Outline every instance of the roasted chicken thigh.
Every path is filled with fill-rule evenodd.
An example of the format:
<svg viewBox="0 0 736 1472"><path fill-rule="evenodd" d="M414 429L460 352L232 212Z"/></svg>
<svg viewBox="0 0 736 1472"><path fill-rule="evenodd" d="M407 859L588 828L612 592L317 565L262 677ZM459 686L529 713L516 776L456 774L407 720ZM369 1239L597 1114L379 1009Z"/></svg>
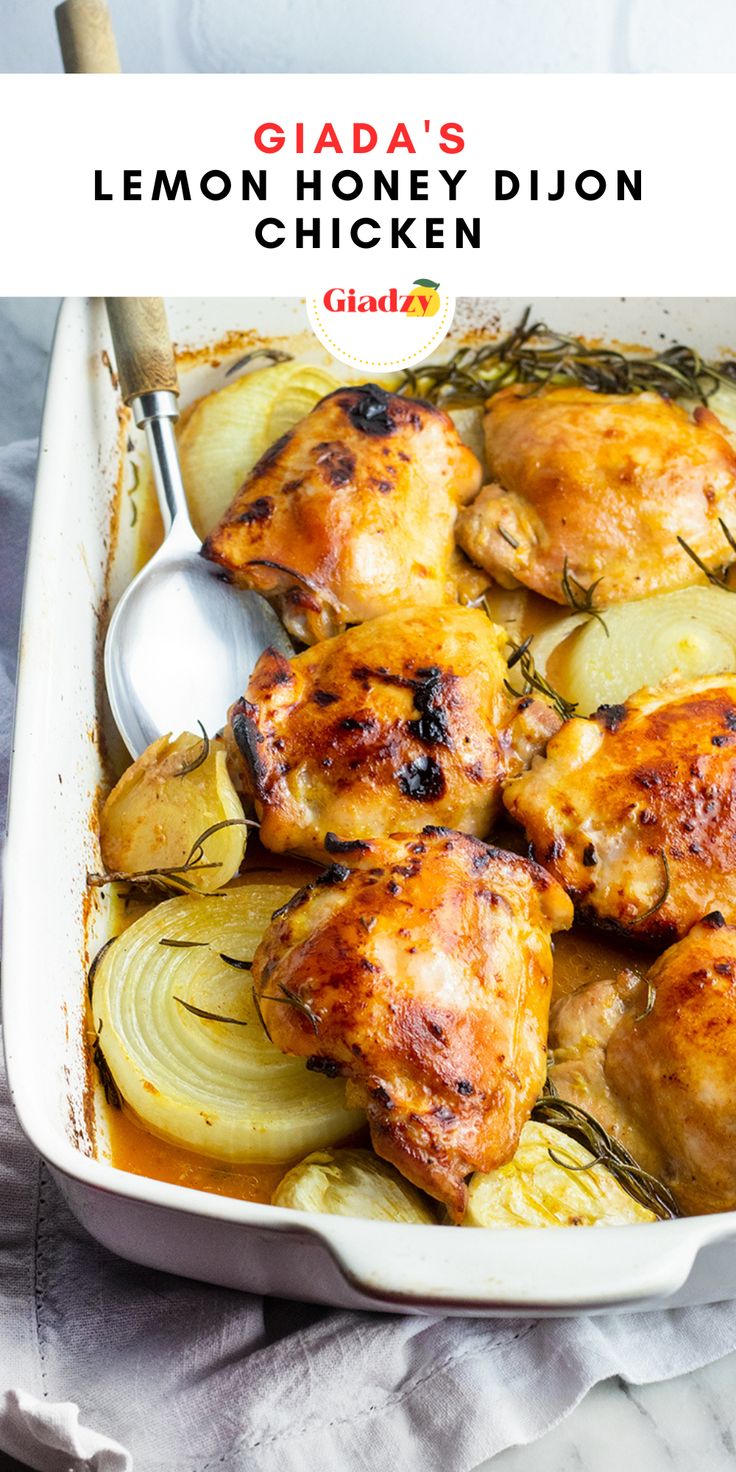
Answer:
<svg viewBox="0 0 736 1472"><path fill-rule="evenodd" d="M709 568L734 559L718 519L736 531L736 452L723 426L710 410L699 406L691 417L684 408L653 393L607 395L576 387L553 389L543 392L515 385L490 399L485 420L487 459L491 481L457 519L457 540L470 557L503 584L519 582L556 602L581 601L592 586L597 607L691 585L703 578L697 566L678 541L679 536Z"/></svg>
<svg viewBox="0 0 736 1472"><path fill-rule="evenodd" d="M265 652L256 666L244 698L231 708L229 738L242 788L254 799L263 841L270 849L324 854L324 845L337 854L352 840L380 837L396 830L419 830L430 822L485 836L496 814L503 782L521 769L559 726L559 718L546 702L511 696L506 688L508 637L482 611L456 606L402 610L363 623L288 660L272 649Z"/></svg>
<svg viewBox="0 0 736 1472"><path fill-rule="evenodd" d="M524 825L535 855L565 887L584 918L629 932L632 936L667 942L684 935L695 921L714 908L736 921L736 676L724 674L686 682L675 679L637 693L621 705L602 707L589 718L573 718L550 740L545 757L535 758L530 770L510 782L503 797L509 812Z"/></svg>
<svg viewBox="0 0 736 1472"><path fill-rule="evenodd" d="M716 911L694 925L685 938L668 949L649 970L645 982L626 972L617 981L586 987L557 1004L551 1018L550 1037L555 1063L551 1074L558 1093L590 1111L626 1145L644 1167L654 1172L669 1186L684 1214L736 1209L736 930Z"/></svg>
<svg viewBox="0 0 736 1472"><path fill-rule="evenodd" d="M454 569L454 530L458 507L478 491L483 475L477 458L462 442L449 416L434 406L366 385L339 389L325 398L290 432L272 446L253 469L223 519L203 544L204 555L222 565L235 580L277 600L286 626L307 644L334 634L349 625L402 606L443 604Z"/></svg>
<svg viewBox="0 0 736 1472"><path fill-rule="evenodd" d="M366 1110L376 1153L395 1164L407 1178L446 1204L455 1220L462 1218L467 1196L466 1177L474 1170L488 1171L510 1158L544 1080L552 963L550 933L570 926L573 907L557 883L539 866L448 829L428 827L422 832L355 844L345 864L334 864L275 916L254 958L252 976L263 1020L274 1042L285 1052L307 1057L308 1067L348 1079L347 1101Z"/></svg>

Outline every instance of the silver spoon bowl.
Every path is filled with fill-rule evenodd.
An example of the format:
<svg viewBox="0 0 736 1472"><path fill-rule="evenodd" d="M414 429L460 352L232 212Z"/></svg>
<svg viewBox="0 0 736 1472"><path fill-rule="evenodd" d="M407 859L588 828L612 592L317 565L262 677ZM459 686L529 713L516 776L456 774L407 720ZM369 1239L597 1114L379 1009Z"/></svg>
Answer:
<svg viewBox="0 0 736 1472"><path fill-rule="evenodd" d="M197 730L199 724L212 736L224 725L230 704L243 692L260 654L271 645L289 657L295 652L280 620L266 600L254 592L233 587L221 569L200 556L200 543L189 518L173 427L179 412L175 393L152 390L129 400L137 424L145 429L166 536L163 544L126 590L109 623L104 652L105 681L113 717L128 750L136 758L159 736Z"/></svg>

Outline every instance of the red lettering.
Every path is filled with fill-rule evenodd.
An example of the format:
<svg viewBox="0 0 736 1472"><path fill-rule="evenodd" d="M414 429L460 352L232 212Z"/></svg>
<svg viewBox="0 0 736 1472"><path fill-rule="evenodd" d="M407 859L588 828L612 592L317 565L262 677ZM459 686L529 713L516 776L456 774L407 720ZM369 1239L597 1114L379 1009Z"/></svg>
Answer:
<svg viewBox="0 0 736 1472"><path fill-rule="evenodd" d="M403 149L414 155L416 151L407 127L404 123L399 123L394 130L387 149L387 154L392 154L399 149Z"/></svg>
<svg viewBox="0 0 736 1472"><path fill-rule="evenodd" d="M257 128L254 136L255 146L264 153L274 153L279 151L283 148L285 141L284 131L277 123L264 123Z"/></svg>
<svg viewBox="0 0 736 1472"><path fill-rule="evenodd" d="M320 133L314 150L315 154L319 154L326 149L330 149L341 154L343 150L335 130L332 124L326 123L323 127Z"/></svg>
<svg viewBox="0 0 736 1472"><path fill-rule="evenodd" d="M370 152L375 148L378 136L376 130L372 125L365 123L358 123L353 125L353 151L357 154ZM367 142L362 142L363 134L367 135Z"/></svg>
<svg viewBox="0 0 736 1472"><path fill-rule="evenodd" d="M457 123L444 123L440 129L440 137L443 141L439 145L442 152L450 154L461 152L464 148L463 127Z"/></svg>

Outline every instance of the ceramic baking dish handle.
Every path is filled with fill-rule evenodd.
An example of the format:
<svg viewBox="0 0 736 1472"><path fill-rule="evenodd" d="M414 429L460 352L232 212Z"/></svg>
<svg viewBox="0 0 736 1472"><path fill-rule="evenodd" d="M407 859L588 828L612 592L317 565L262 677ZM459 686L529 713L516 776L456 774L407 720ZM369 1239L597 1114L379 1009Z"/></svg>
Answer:
<svg viewBox="0 0 736 1472"><path fill-rule="evenodd" d="M671 1299L686 1284L700 1247L731 1235L712 1218L700 1218L656 1224L605 1228L502 1230L469 1229L463 1233L462 1252L458 1252L458 1228L429 1230L390 1225L382 1229L382 1252L372 1223L336 1223L322 1234L346 1279L365 1296L411 1307L413 1299L425 1305L459 1304L487 1311L495 1305L504 1312L580 1312L590 1308L636 1308Z"/></svg>

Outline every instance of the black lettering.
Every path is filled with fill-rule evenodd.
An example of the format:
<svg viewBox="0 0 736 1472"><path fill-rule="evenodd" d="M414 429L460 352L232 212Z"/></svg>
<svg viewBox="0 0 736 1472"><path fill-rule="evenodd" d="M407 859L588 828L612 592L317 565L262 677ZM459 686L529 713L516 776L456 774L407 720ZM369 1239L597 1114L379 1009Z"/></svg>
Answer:
<svg viewBox="0 0 736 1472"><path fill-rule="evenodd" d="M125 169L123 172L123 200L140 201L142 197L141 192L141 182L142 174L141 170L135 170Z"/></svg>
<svg viewBox="0 0 736 1472"><path fill-rule="evenodd" d="M467 243L471 248L479 249L481 240L481 224L480 217L474 217L470 222L460 217L456 221L456 248L461 249Z"/></svg>
<svg viewBox="0 0 736 1472"><path fill-rule="evenodd" d="M401 245L412 249L416 248L408 233L411 227L415 222L415 218L411 217L402 222L396 219L392 219L391 224L391 248L396 249Z"/></svg>
<svg viewBox="0 0 736 1472"><path fill-rule="evenodd" d="M498 200L506 200L514 198L519 193L519 180L517 174L504 170L496 170L495 175L495 198ZM509 181L509 187L505 189L504 184L505 180Z"/></svg>
<svg viewBox="0 0 736 1472"><path fill-rule="evenodd" d="M634 171L633 182L625 170L618 170L617 175L617 199L620 201L624 199L626 190L630 193L632 198L637 201L641 201L642 195L642 177L641 170L638 169Z"/></svg>
<svg viewBox="0 0 736 1472"><path fill-rule="evenodd" d="M313 249L319 249L321 241L320 232L320 222L319 218L313 218L310 227L303 219L299 218L296 221L296 249L304 249L305 242L310 241Z"/></svg>
<svg viewBox="0 0 736 1472"><path fill-rule="evenodd" d="M265 201L267 197L267 177L265 169L260 169L257 176L245 168L242 172L242 196L244 200L248 200L254 195L259 201Z"/></svg>
<svg viewBox="0 0 736 1472"><path fill-rule="evenodd" d="M453 174L443 169L439 170L440 177L444 180L448 187L450 202L456 201L458 187L465 175L466 170L462 169Z"/></svg>
<svg viewBox="0 0 736 1472"><path fill-rule="evenodd" d="M316 169L309 179L304 170L300 169L297 172L297 201L303 201L306 191L310 190L314 199L318 201L321 200L321 171Z"/></svg>
<svg viewBox="0 0 736 1472"><path fill-rule="evenodd" d="M200 190L208 200L216 201L226 198L231 190L231 181L228 175L220 170L209 170L203 176L200 183ZM213 188L211 181L221 180L221 187L219 191Z"/></svg>
<svg viewBox="0 0 736 1472"><path fill-rule="evenodd" d="M102 170L97 168L94 172L95 188L94 197L95 201L111 201L114 196L110 193L104 193L102 190Z"/></svg>
<svg viewBox="0 0 736 1472"><path fill-rule="evenodd" d="M380 230L378 221L367 217L362 217L351 224L350 235L352 242L360 248L371 248L377 245L380 239ZM363 227L370 227L376 232L372 239L362 239L360 233Z"/></svg>
<svg viewBox="0 0 736 1472"><path fill-rule="evenodd" d="M363 184L362 178L357 172L350 170L342 170L335 175L332 182L333 193L340 199L344 201L352 201L362 194ZM352 188L349 187L352 182Z"/></svg>
<svg viewBox="0 0 736 1472"><path fill-rule="evenodd" d="M398 200L399 194L399 181L398 170L394 169L389 174L385 174L380 170L375 171L375 198L378 202L384 193L392 202Z"/></svg>
<svg viewBox="0 0 736 1472"><path fill-rule="evenodd" d="M576 193L583 199L590 201L598 200L606 191L606 178L599 172L595 170L586 170L577 176L575 183ZM594 181L592 189L588 189L587 184L588 179Z"/></svg>
<svg viewBox="0 0 736 1472"><path fill-rule="evenodd" d="M152 192L152 200L156 201L160 199L162 190L168 200L174 200L180 191L184 200L191 201L191 194L186 170L178 169L171 181L166 171L159 169L155 174Z"/></svg>
<svg viewBox="0 0 736 1472"><path fill-rule="evenodd" d="M278 239L267 239L265 233L267 227L274 227L283 232L285 228L283 222L276 218L272 217L268 217L258 222L255 228L255 237L258 244L265 248L270 249L276 248L284 243L285 236L282 234Z"/></svg>
<svg viewBox="0 0 736 1472"><path fill-rule="evenodd" d="M428 170L410 170L410 198L412 202L419 201L426 201L428 198Z"/></svg>

